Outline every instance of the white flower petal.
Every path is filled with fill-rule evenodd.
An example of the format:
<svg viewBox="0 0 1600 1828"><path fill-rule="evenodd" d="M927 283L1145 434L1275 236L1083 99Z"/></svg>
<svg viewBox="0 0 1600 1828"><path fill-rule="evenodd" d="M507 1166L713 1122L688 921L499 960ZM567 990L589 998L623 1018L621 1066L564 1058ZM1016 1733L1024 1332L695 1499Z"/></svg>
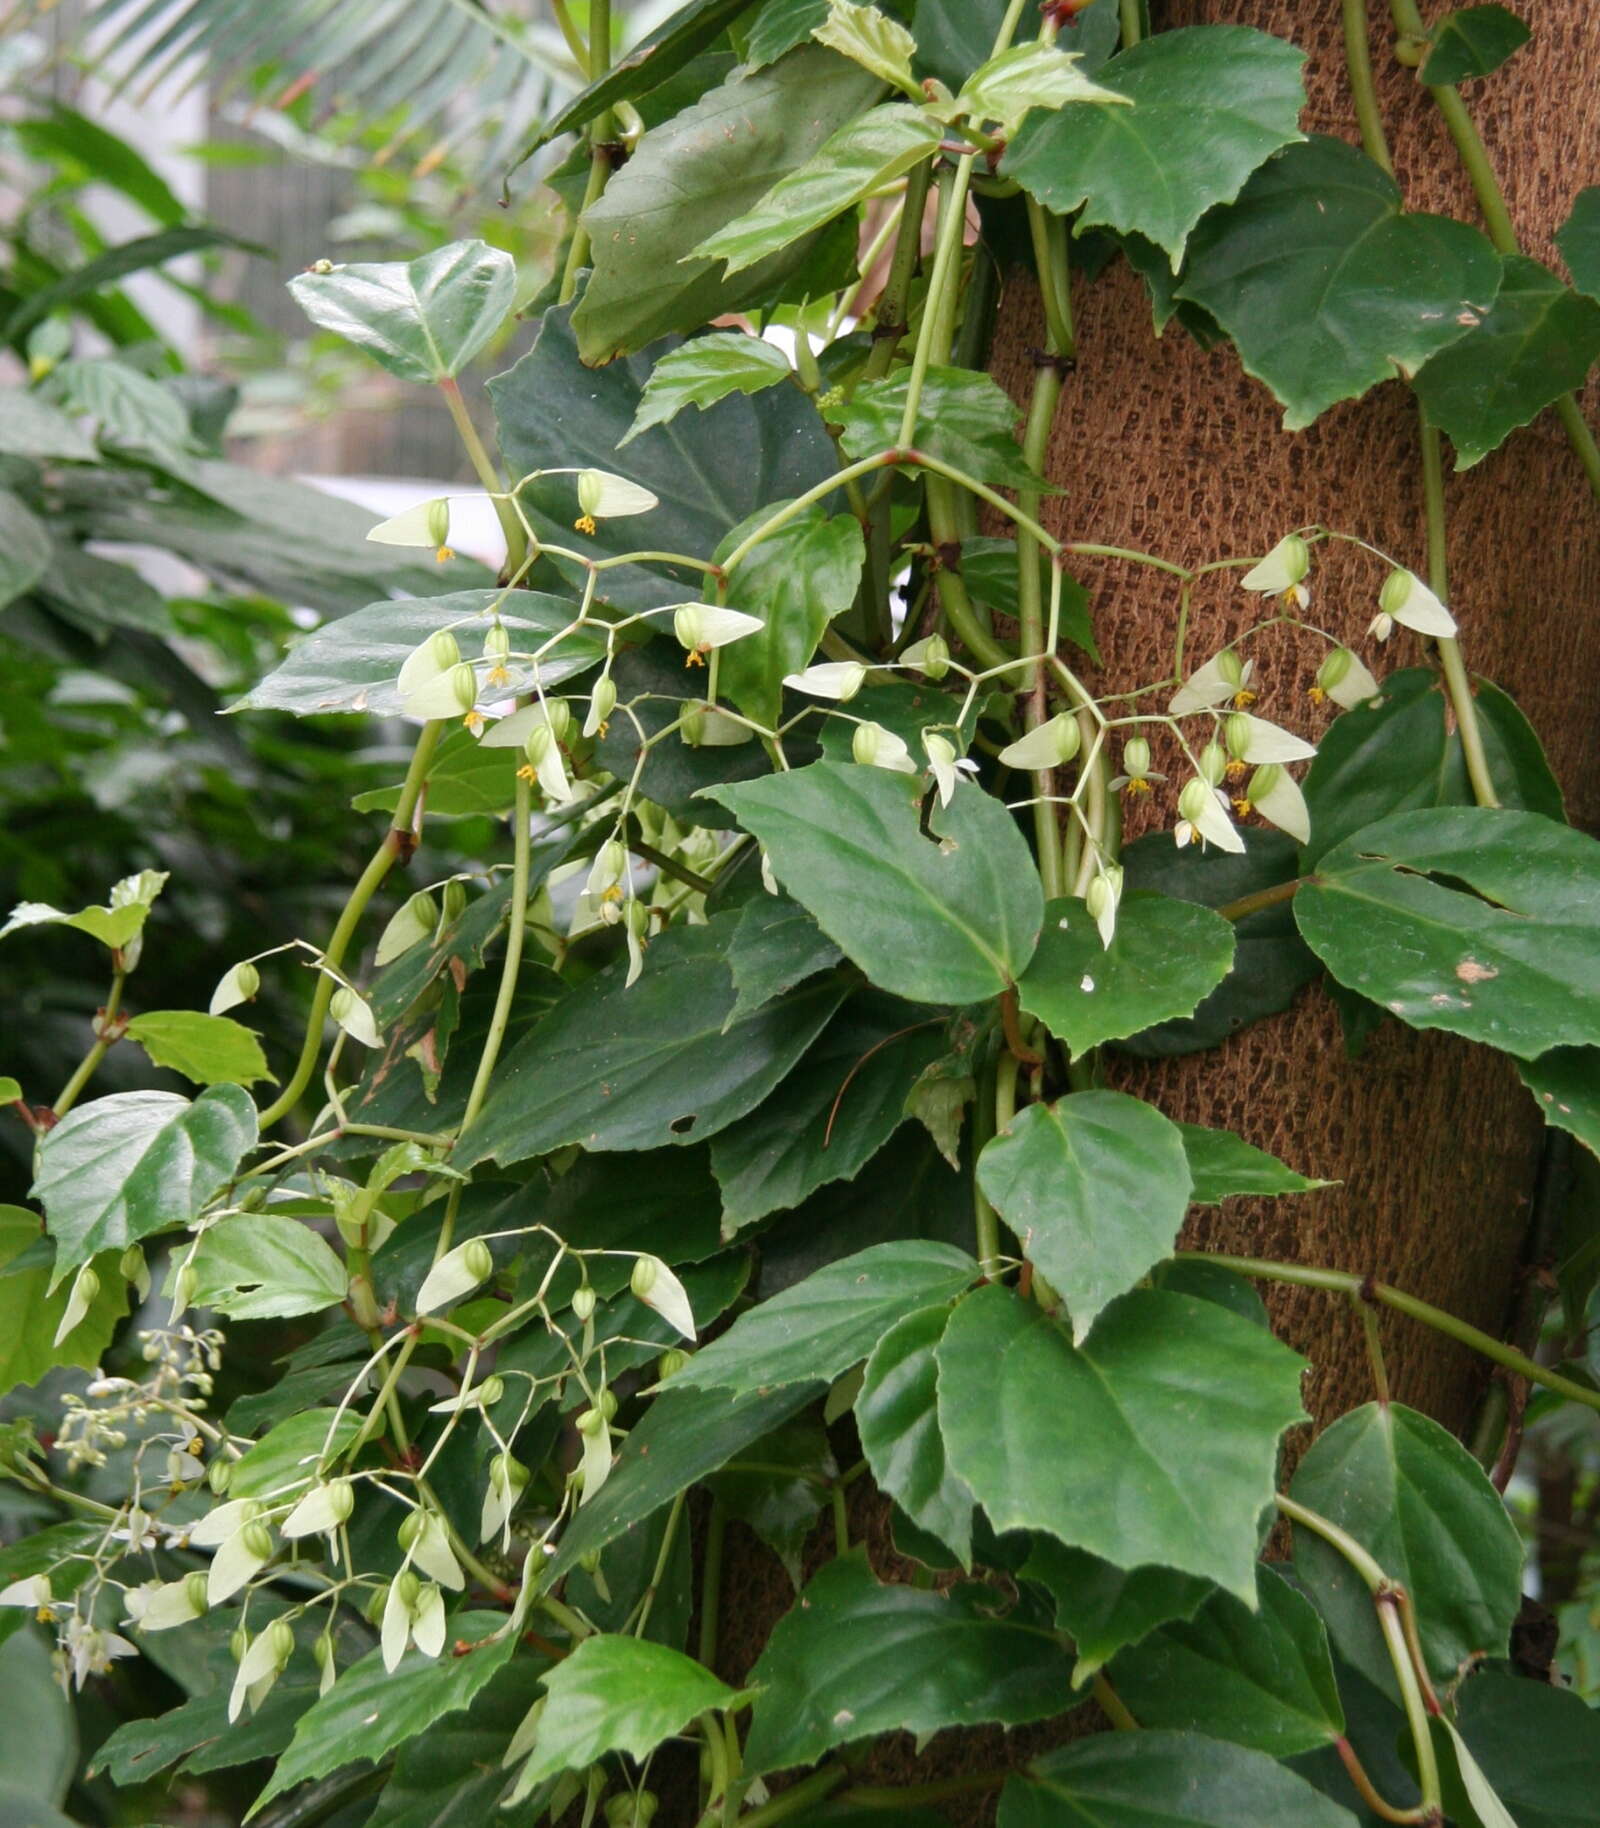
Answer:
<svg viewBox="0 0 1600 1828"><path fill-rule="evenodd" d="M1361 660L1352 652L1349 665L1342 679L1335 685L1327 689L1327 697L1344 709L1351 709L1376 695L1380 689L1377 680Z"/></svg>
<svg viewBox="0 0 1600 1828"><path fill-rule="evenodd" d="M855 696L865 679L865 669L858 661L819 663L785 676L783 682L787 686L812 696L843 702Z"/></svg>
<svg viewBox="0 0 1600 1828"><path fill-rule="evenodd" d="M1253 765L1290 762L1309 759L1316 754L1316 746L1268 721L1246 713L1238 713L1244 720L1249 736L1240 758Z"/></svg>
<svg viewBox="0 0 1600 1828"><path fill-rule="evenodd" d="M578 479L579 502L583 512L598 518L635 515L651 511L659 505L658 497L646 488L616 474L593 468L580 471Z"/></svg>
<svg viewBox="0 0 1600 1828"><path fill-rule="evenodd" d="M435 548L439 542L433 536L431 525L437 498L432 498L376 524L365 535L366 541L406 547Z"/></svg>
<svg viewBox="0 0 1600 1828"><path fill-rule="evenodd" d="M425 1584L420 1593L411 1625L411 1636L418 1649L429 1658L437 1658L443 1650L446 1638L447 1622L442 1593L436 1585Z"/></svg>
<svg viewBox="0 0 1600 1828"><path fill-rule="evenodd" d="M1244 686L1248 684L1253 668L1253 662L1243 662L1236 677L1228 677L1224 670L1229 664L1220 653L1199 668L1179 689L1168 704L1169 715L1184 716L1208 709L1214 709L1228 701Z"/></svg>
<svg viewBox="0 0 1600 1828"><path fill-rule="evenodd" d="M446 1527L442 1518L432 1511L421 1513L423 1520L411 1548L411 1557L419 1569L444 1587L459 1591L465 1586L463 1573L450 1546Z"/></svg>
<svg viewBox="0 0 1600 1828"><path fill-rule="evenodd" d="M1249 590L1280 595L1300 583L1309 568L1309 552L1303 537L1292 533L1280 540L1269 553L1241 578L1242 587Z"/></svg>
<svg viewBox="0 0 1600 1828"><path fill-rule="evenodd" d="M245 1540L246 1531L242 1528L221 1545L213 1559L208 1573L207 1602L210 1607L217 1606L245 1587L251 1579L272 1557L257 1555Z"/></svg>
<svg viewBox="0 0 1600 1828"><path fill-rule="evenodd" d="M392 1674L403 1657L411 1635L412 1623L411 1616L400 1590L399 1578L391 1582L382 1617L380 1629L380 1643L385 1671Z"/></svg>
<svg viewBox="0 0 1600 1828"><path fill-rule="evenodd" d="M1280 768L1265 792L1257 796L1253 794L1251 802L1256 812L1273 825L1303 843L1310 842L1310 822L1308 809L1300 787L1288 773Z"/></svg>

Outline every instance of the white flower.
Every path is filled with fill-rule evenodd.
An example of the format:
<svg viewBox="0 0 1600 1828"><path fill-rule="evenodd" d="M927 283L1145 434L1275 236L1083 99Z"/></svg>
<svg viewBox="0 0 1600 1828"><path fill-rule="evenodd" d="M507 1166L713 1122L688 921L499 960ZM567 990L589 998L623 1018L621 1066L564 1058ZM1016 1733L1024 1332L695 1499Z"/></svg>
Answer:
<svg viewBox="0 0 1600 1828"><path fill-rule="evenodd" d="M254 998L260 988L260 975L255 963L247 960L233 966L218 983L209 1004L209 1013L217 1015Z"/></svg>
<svg viewBox="0 0 1600 1828"><path fill-rule="evenodd" d="M1283 539L1241 579L1242 588L1275 595L1303 609L1310 601L1309 592L1302 583L1310 568L1310 552L1306 541L1299 534L1290 534Z"/></svg>
<svg viewBox="0 0 1600 1828"><path fill-rule="evenodd" d="M458 1591L464 1587L464 1576L450 1545L448 1530L442 1517L433 1511L424 1509L410 1513L401 1527L399 1539L408 1559L439 1585Z"/></svg>
<svg viewBox="0 0 1600 1828"><path fill-rule="evenodd" d="M443 1649L447 1629L441 1589L430 1583L423 1583L408 1569L402 1571L391 1584L381 1620L380 1640L385 1670L391 1674L401 1661L409 1642L427 1656L435 1659Z"/></svg>
<svg viewBox="0 0 1600 1828"><path fill-rule="evenodd" d="M1230 714L1227 723L1229 752L1251 765L1308 760L1316 754L1316 746L1268 721L1244 712Z"/></svg>
<svg viewBox="0 0 1600 1828"><path fill-rule="evenodd" d="M578 472L577 492L581 514L595 519L636 515L651 511L659 505L658 497L646 488L616 474L591 468Z"/></svg>
<svg viewBox="0 0 1600 1828"><path fill-rule="evenodd" d="M54 1596L48 1573L38 1573L12 1582L0 1591L0 1606L13 1606L29 1609L48 1617Z"/></svg>
<svg viewBox="0 0 1600 1828"><path fill-rule="evenodd" d="M214 1557L208 1574L207 1589L207 1606L215 1607L245 1587L259 1570L272 1559L274 1548L270 1531L264 1522L251 1521L243 1524L221 1544Z"/></svg>
<svg viewBox="0 0 1600 1828"><path fill-rule="evenodd" d="M529 729L524 744L525 764L518 775L535 778L542 793L554 804L567 804L576 796L566 772L560 744L553 729L546 723L540 722Z"/></svg>
<svg viewBox="0 0 1600 1828"><path fill-rule="evenodd" d="M610 1472L613 1459L609 1426L601 1410L592 1409L581 1413L576 1423L582 1443L580 1506L589 1502L603 1486Z"/></svg>
<svg viewBox="0 0 1600 1828"><path fill-rule="evenodd" d="M997 758L1004 766L1033 772L1045 770L1070 762L1080 749L1081 735L1076 719L1068 713L1062 712L1045 721L1002 750Z"/></svg>
<svg viewBox="0 0 1600 1828"><path fill-rule="evenodd" d="M1380 641L1386 640L1397 623L1423 635L1439 638L1453 637L1458 632L1454 618L1430 588L1408 570L1396 568L1386 579L1380 594L1380 609L1369 628L1369 633Z"/></svg>
<svg viewBox="0 0 1600 1828"><path fill-rule="evenodd" d="M1116 864L1102 864L1098 874L1088 884L1085 898L1087 910L1095 922L1104 947L1109 948L1114 936L1123 883L1123 869Z"/></svg>
<svg viewBox="0 0 1600 1828"><path fill-rule="evenodd" d="M403 663L396 680L397 689L403 699L420 692L451 672L461 661L459 644L454 634L447 629L437 630L412 650Z"/></svg>
<svg viewBox="0 0 1600 1828"><path fill-rule="evenodd" d="M877 767L889 771L914 774L918 771L904 740L878 723L868 720L857 724L852 739L852 756L857 764Z"/></svg>
<svg viewBox="0 0 1600 1828"><path fill-rule="evenodd" d="M866 668L858 661L816 663L799 672L786 675L782 681L785 685L809 695L844 702L854 697L865 680Z"/></svg>
<svg viewBox="0 0 1600 1828"><path fill-rule="evenodd" d="M73 1282L69 1297L54 1336L53 1345L59 1347L86 1317L100 1290L100 1279L90 1263L85 1262L80 1268Z"/></svg>
<svg viewBox="0 0 1600 1828"><path fill-rule="evenodd" d="M252 1713L259 1707L286 1666L294 1650L293 1629L286 1620L281 1618L273 1621L250 1642L238 1666L230 1694L228 1716L230 1723L237 1721L247 1702Z"/></svg>
<svg viewBox="0 0 1600 1828"><path fill-rule="evenodd" d="M766 625L762 619L728 608L696 602L679 605L673 610L673 627L676 638L689 654L686 664L702 663L707 653L757 632Z"/></svg>
<svg viewBox="0 0 1600 1828"><path fill-rule="evenodd" d="M341 984L333 993L329 1003L329 1015L342 1030L364 1046L377 1047L381 1042L372 1006L350 986Z"/></svg>
<svg viewBox="0 0 1600 1828"><path fill-rule="evenodd" d="M948 807L953 796L961 773L973 774L977 773L977 764L969 758L958 758L955 748L946 737L932 730L923 730L922 743L936 784L941 805Z"/></svg>
<svg viewBox="0 0 1600 1828"><path fill-rule="evenodd" d="M370 528L365 537L368 541L406 547L434 548L440 561L453 556L448 546L450 519L450 504L447 498L435 498L423 502Z"/></svg>
<svg viewBox="0 0 1600 1828"><path fill-rule="evenodd" d="M1178 808L1180 816L1174 835L1179 848L1196 841L1210 842L1225 851L1241 855L1246 849L1244 840L1228 815L1226 798L1219 790L1197 775L1186 784L1179 797Z"/></svg>
<svg viewBox="0 0 1600 1828"><path fill-rule="evenodd" d="M1224 649L1192 674L1169 702L1168 711L1172 716L1186 716L1202 710L1214 709L1247 690L1254 668L1253 661L1241 662L1232 649Z"/></svg>
<svg viewBox="0 0 1600 1828"><path fill-rule="evenodd" d="M936 633L920 639L904 650L900 657L900 664L919 671L936 684L949 672L950 656L948 645L942 636Z"/></svg>
<svg viewBox="0 0 1600 1828"><path fill-rule="evenodd" d="M1255 771L1247 791L1247 803L1267 821L1303 843L1310 842L1309 812L1300 787L1282 767L1270 764Z"/></svg>
<svg viewBox="0 0 1600 1828"><path fill-rule="evenodd" d="M67 1622L65 1648L73 1686L81 1690L88 1677L107 1674L113 1660L138 1654L137 1646L119 1635L94 1626L80 1615L75 1615Z"/></svg>
<svg viewBox="0 0 1600 1828"><path fill-rule="evenodd" d="M145 1632L169 1629L192 1622L206 1612L206 1578L198 1573L172 1582L151 1582L129 1590L124 1596L129 1622Z"/></svg>
<svg viewBox="0 0 1600 1828"><path fill-rule="evenodd" d="M696 1339L696 1328L691 1305L684 1286L667 1264L657 1257L648 1254L637 1257L630 1281L631 1292L645 1305L658 1313L685 1337L691 1340Z"/></svg>
<svg viewBox="0 0 1600 1828"><path fill-rule="evenodd" d="M529 1470L509 1454L498 1453L490 1460L489 1477L480 1516L480 1541L485 1542L498 1533L502 1537L502 1548L508 1547L510 1519L530 1478Z"/></svg>
<svg viewBox="0 0 1600 1828"><path fill-rule="evenodd" d="M1351 709L1376 695L1379 690L1378 682L1362 661L1350 649L1338 647L1331 650L1320 667L1311 695L1315 702L1325 697L1344 709Z"/></svg>
<svg viewBox="0 0 1600 1828"><path fill-rule="evenodd" d="M470 1239L446 1253L432 1266L418 1291L414 1310L420 1315L450 1306L484 1282L493 1272L493 1258L489 1246L481 1239Z"/></svg>
<svg viewBox="0 0 1600 1828"><path fill-rule="evenodd" d="M284 1537L292 1540L307 1536L332 1533L348 1520L354 1508L354 1490L350 1480L342 1478L311 1487L293 1508L280 1527Z"/></svg>

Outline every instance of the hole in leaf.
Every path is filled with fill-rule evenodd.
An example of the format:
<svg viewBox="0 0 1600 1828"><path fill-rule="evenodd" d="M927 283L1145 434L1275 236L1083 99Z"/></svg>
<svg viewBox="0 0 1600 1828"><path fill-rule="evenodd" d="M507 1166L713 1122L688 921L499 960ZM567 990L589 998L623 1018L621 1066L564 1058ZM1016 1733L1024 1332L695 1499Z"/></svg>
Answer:
<svg viewBox="0 0 1600 1828"><path fill-rule="evenodd" d="M697 1120L697 1114L689 1114L673 1120L668 1127L675 1135L686 1135L691 1131Z"/></svg>

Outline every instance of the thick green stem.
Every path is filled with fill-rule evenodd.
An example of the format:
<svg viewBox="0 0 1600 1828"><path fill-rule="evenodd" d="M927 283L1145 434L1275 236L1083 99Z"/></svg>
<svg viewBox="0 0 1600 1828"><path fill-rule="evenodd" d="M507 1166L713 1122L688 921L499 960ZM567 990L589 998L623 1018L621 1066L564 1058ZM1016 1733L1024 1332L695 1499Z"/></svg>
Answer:
<svg viewBox="0 0 1600 1828"><path fill-rule="evenodd" d="M591 241L582 216L603 192L611 172L610 140L614 130L612 110L605 109L590 122L585 134L590 150L590 166L585 193L573 231L557 302L567 304L574 295L578 274L589 259ZM590 83L598 81L609 70L611 58L611 0L590 0L587 70Z"/></svg>
<svg viewBox="0 0 1600 1828"><path fill-rule="evenodd" d="M909 377L906 401L899 430L899 442L903 447L913 445L923 386L947 327L954 324L953 310L946 300L953 301L964 231L968 191L974 154L965 154L940 175L941 208L935 254L924 307L922 323Z"/></svg>
<svg viewBox="0 0 1600 1828"><path fill-rule="evenodd" d="M1369 47L1367 0L1342 0L1342 18L1347 69L1363 146L1370 157L1392 176L1393 167L1376 92Z"/></svg>
<svg viewBox="0 0 1600 1828"><path fill-rule="evenodd" d="M1122 43L1124 47L1134 46L1142 40L1144 29L1143 0L1119 0Z"/></svg>
<svg viewBox="0 0 1600 1828"><path fill-rule="evenodd" d="M1442 1811L1442 1790L1427 1708L1399 1611L1392 1595L1379 1595L1375 1602L1378 1620L1395 1672L1418 1765L1418 1782L1423 1810Z"/></svg>
<svg viewBox="0 0 1600 1828"><path fill-rule="evenodd" d="M522 568L527 549L525 532L512 504L505 494L505 484L475 428L456 380L447 376L438 384L461 442L476 476L490 498L506 544L506 576L511 577Z"/></svg>
<svg viewBox="0 0 1600 1828"><path fill-rule="evenodd" d="M68 1113L115 1041L119 1032L116 1027L128 972L120 968L115 970L105 1006L99 1013L96 1039L55 1100L51 1108L58 1121Z"/></svg>
<svg viewBox="0 0 1600 1828"><path fill-rule="evenodd" d="M322 1031L336 982L335 976L367 906L397 861L408 858L413 845L411 824L444 723L436 719L423 725L394 812L391 826L352 890L321 957L325 969L318 972L301 1052L294 1071L279 1098L261 1114L259 1126L263 1133L295 1107L313 1076L321 1047Z"/></svg>
<svg viewBox="0 0 1600 1828"><path fill-rule="evenodd" d="M874 339L863 378L869 380L881 378L889 372L898 343L907 326L910 287L920 253L925 204L932 173L932 160L916 165L908 175L895 248L888 274L876 305Z"/></svg>

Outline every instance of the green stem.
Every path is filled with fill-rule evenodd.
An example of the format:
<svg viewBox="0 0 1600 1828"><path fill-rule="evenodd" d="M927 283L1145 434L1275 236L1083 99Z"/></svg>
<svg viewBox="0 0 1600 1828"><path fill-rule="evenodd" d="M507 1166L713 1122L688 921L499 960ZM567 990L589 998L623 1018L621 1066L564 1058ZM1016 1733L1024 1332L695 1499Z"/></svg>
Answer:
<svg viewBox="0 0 1600 1828"><path fill-rule="evenodd" d="M1428 1326L1530 1381L1600 1412L1600 1393L1565 1377L1478 1328L1406 1292L1350 1272L1310 1266L1206 1252L1178 1252L1179 1257L1209 1262L1249 1277L1367 1297Z"/></svg>
<svg viewBox="0 0 1600 1828"><path fill-rule="evenodd" d="M1095 1700L1114 1728L1120 1731L1138 1731L1138 1722L1102 1672L1097 1672L1093 1678L1092 1691Z"/></svg>
<svg viewBox="0 0 1600 1828"><path fill-rule="evenodd" d="M578 274L589 259L591 243L582 215L600 198L609 179L611 167L609 144L614 128L612 111L607 108L593 118L585 132L590 151L590 167L584 197L575 223L557 301L568 304L575 293ZM591 83L599 81L609 69L611 58L611 0L589 0L588 78Z"/></svg>
<svg viewBox="0 0 1600 1828"><path fill-rule="evenodd" d="M51 1109L58 1120L66 1115L90 1080L118 1036L106 1032L113 1029L119 1014L127 977L127 969L117 968L114 973L106 1004L99 1016L99 1033L85 1056L56 1097Z"/></svg>
<svg viewBox="0 0 1600 1828"><path fill-rule="evenodd" d="M476 476L489 496L506 543L506 574L510 576L520 570L527 554L526 536L512 504L505 496L505 484L473 425L457 380L445 376L438 384L458 435Z"/></svg>
<svg viewBox="0 0 1600 1828"><path fill-rule="evenodd" d="M259 1126L263 1133L293 1109L312 1079L321 1047L323 1026L336 982L331 973L337 972L366 908L396 862L410 854L413 842L410 827L444 723L434 719L421 728L389 829L352 890L321 957L326 969L318 971L302 1048L296 1067L279 1098L260 1115Z"/></svg>
<svg viewBox="0 0 1600 1828"><path fill-rule="evenodd" d="M1442 1811L1442 1789L1427 1709L1398 1608L1391 1595L1380 1595L1375 1602L1379 1624L1394 1668L1416 1756L1421 1804L1424 1810Z"/></svg>
<svg viewBox="0 0 1600 1828"><path fill-rule="evenodd" d="M1125 48L1138 44L1143 36L1143 13L1142 0L1121 0L1119 5L1122 43Z"/></svg>
<svg viewBox="0 0 1600 1828"><path fill-rule="evenodd" d="M1393 169L1374 80L1369 47L1367 0L1341 0L1346 64L1363 146L1370 157L1392 176Z"/></svg>
<svg viewBox="0 0 1600 1828"><path fill-rule="evenodd" d="M974 1172L972 1179L976 1252L982 1274L988 1280L996 1280L1001 1270L1001 1251L998 1213L985 1195ZM975 1164L985 1144L996 1134L996 1115L999 1092L999 1076L997 1064L992 1062L980 1072L972 1119L972 1153Z"/></svg>
<svg viewBox="0 0 1600 1828"><path fill-rule="evenodd" d="M974 152L960 156L953 167L939 173L941 204L934 260L924 304L922 323L912 364L898 442L903 446L913 446L923 386L946 323L953 323L953 311L946 306L947 293L954 299L956 267L959 261Z"/></svg>
<svg viewBox="0 0 1600 1828"><path fill-rule="evenodd" d="M863 380L879 379L887 374L907 325L910 286L920 254L925 205L932 174L931 159L914 167L907 177L899 229L890 268L876 306L874 341L868 357Z"/></svg>
<svg viewBox="0 0 1600 1828"><path fill-rule="evenodd" d="M1012 1773L1006 1769L995 1769L905 1786L854 1785L843 1792L837 1800L842 1805L870 1809L897 1809L931 1805L958 1797L1002 1786Z"/></svg>
<svg viewBox="0 0 1600 1828"><path fill-rule="evenodd" d="M531 845L531 788L528 779L518 773L513 810L513 870L506 947L495 1006L458 1132L464 1135L475 1120L488 1093L490 1079L504 1041L515 994L527 924Z"/></svg>

